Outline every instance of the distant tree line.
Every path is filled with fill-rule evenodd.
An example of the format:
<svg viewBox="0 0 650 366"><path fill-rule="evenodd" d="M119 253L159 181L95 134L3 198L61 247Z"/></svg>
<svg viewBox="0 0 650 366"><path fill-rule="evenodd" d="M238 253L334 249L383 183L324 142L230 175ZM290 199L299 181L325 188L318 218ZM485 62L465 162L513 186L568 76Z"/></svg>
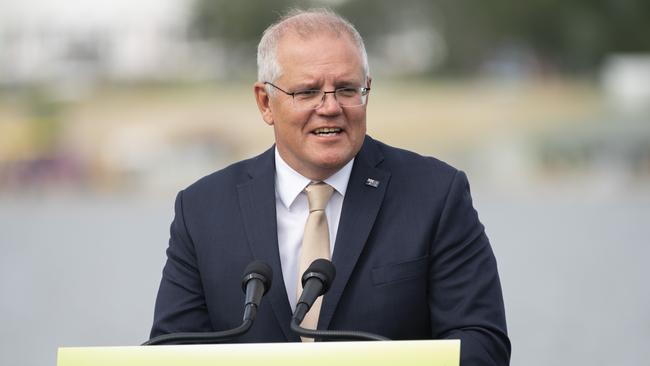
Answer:
<svg viewBox="0 0 650 366"><path fill-rule="evenodd" d="M430 27L442 35L446 45L446 54L443 64L433 66L440 73L474 73L498 50L517 48L524 49L542 63L560 72L590 72L596 70L609 53L625 53L650 52L650 1L646 0L456 0L349 0L345 1L245 0L196 0L192 14L192 31L196 37L212 40L227 48L239 62L243 59L254 63L255 47L263 30L288 8L295 7L303 8L327 6L340 13L355 24L366 41L370 53L382 47L381 38L415 23Z"/></svg>

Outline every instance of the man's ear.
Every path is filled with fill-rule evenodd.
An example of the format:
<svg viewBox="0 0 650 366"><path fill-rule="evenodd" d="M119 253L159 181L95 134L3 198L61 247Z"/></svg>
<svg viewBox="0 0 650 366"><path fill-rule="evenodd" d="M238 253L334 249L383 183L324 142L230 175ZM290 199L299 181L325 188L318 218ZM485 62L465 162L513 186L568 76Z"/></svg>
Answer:
<svg viewBox="0 0 650 366"><path fill-rule="evenodd" d="M267 89L265 84L257 81L254 85L254 92L257 104L263 119L269 126L274 124L273 114L270 107L270 97Z"/></svg>

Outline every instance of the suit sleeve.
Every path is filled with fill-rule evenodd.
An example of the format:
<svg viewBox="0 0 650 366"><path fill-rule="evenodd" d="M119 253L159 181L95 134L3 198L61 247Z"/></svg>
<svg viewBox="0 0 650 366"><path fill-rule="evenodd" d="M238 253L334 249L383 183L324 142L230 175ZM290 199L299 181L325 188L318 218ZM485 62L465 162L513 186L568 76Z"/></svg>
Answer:
<svg viewBox="0 0 650 366"><path fill-rule="evenodd" d="M459 170L452 180L436 232L432 250L432 264L430 268L429 307L430 308L432 333L437 338L461 340L461 366L496 365L508 365L511 347L507 334L502 293L496 262L489 241L473 207L468 182L465 174Z"/></svg>
<svg viewBox="0 0 650 366"><path fill-rule="evenodd" d="M170 229L170 239L167 251L167 259L163 272L155 307L154 320L150 336L154 337L163 334L178 332L186 332L213 331L208 314L201 280L198 267L195 248L186 226L183 204L183 190L176 196L175 207L175 216Z"/></svg>

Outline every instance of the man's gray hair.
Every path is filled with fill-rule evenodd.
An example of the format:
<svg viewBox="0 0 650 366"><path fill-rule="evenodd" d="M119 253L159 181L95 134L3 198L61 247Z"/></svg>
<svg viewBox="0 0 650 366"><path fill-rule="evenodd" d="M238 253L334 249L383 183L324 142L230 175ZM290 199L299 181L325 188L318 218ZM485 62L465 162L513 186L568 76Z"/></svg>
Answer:
<svg viewBox="0 0 650 366"><path fill-rule="evenodd" d="M361 53L364 78L369 78L369 68L367 55L362 37L351 23L339 15L327 9L321 9L299 10L295 9L290 11L277 22L268 27L264 32L258 46L257 54L258 82L274 82L280 77L282 70L277 58L277 47L283 35L291 32L304 38L316 36L328 32L338 35L345 34L351 38Z"/></svg>

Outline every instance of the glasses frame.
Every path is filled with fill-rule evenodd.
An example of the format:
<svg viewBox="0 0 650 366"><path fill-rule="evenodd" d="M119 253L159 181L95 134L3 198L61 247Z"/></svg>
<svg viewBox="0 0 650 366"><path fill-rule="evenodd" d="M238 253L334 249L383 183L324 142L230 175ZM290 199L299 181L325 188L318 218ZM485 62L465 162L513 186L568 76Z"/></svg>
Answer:
<svg viewBox="0 0 650 366"><path fill-rule="evenodd" d="M367 96L371 88L367 87L361 87L353 88L347 87L343 88L339 88L332 91L326 91L318 89L307 89L294 92L289 92L268 81L265 81L264 84L269 85L287 95L292 97L292 103L296 109L307 110L314 110L320 108L324 103L327 94L333 94L334 98L339 106L343 108L353 108L362 106L367 103ZM302 92L306 92L307 91L317 91L323 93L320 102L315 107L311 108L300 108L296 107L295 95ZM336 95L337 92L346 89L356 89L360 92L362 97L366 97L362 104L354 105L342 105L337 98Z"/></svg>

